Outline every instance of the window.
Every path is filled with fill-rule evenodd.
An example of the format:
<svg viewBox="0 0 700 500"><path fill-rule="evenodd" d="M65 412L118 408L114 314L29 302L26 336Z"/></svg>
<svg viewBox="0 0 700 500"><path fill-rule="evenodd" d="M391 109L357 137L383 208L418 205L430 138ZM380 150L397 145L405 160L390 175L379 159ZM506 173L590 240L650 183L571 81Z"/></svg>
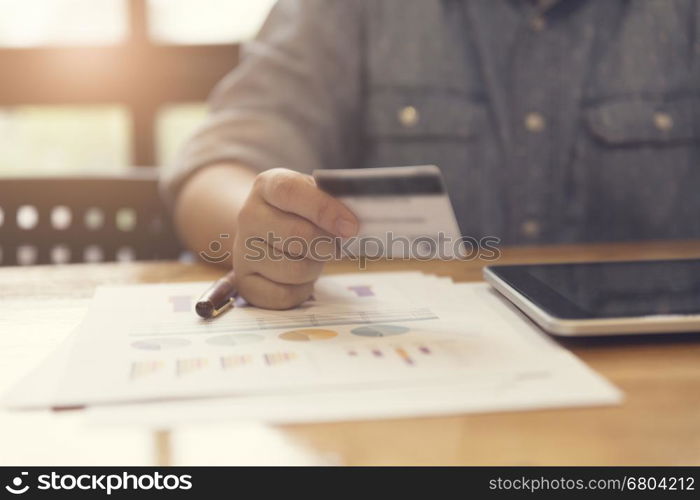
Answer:
<svg viewBox="0 0 700 500"><path fill-rule="evenodd" d="M159 111L157 119L157 136L156 134L158 164L163 165L171 164L174 160L181 146L188 137L204 119L206 112L206 105L199 103L185 104L166 105Z"/></svg>
<svg viewBox="0 0 700 500"><path fill-rule="evenodd" d="M275 0L251 0L245 1L217 0L148 0L149 33L153 40L161 43L184 44L218 44L239 42L250 38L256 34Z"/></svg>
<svg viewBox="0 0 700 500"><path fill-rule="evenodd" d="M6 47L32 47L52 45L57 46L92 45L115 44L123 41L128 36L127 10L124 0L0 0L0 45Z"/></svg>
<svg viewBox="0 0 700 500"><path fill-rule="evenodd" d="M254 36L275 0L0 0L0 65L3 80L0 86L0 176L51 175L91 171L115 172L133 165L151 165L171 162L183 141L202 120L205 112L204 101L213 87L237 62L237 43Z"/></svg>
<svg viewBox="0 0 700 500"><path fill-rule="evenodd" d="M130 135L130 125L128 113L122 105L95 105L91 106L22 106L0 109L0 142L7 144L0 148L0 176L55 175L88 171L96 171L113 173L124 169L129 165Z"/></svg>

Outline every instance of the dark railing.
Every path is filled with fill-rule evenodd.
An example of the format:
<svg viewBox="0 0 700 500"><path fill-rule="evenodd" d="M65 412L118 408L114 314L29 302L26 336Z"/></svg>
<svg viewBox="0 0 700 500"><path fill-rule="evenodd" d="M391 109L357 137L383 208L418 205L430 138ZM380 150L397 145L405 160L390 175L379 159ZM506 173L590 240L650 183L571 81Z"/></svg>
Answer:
<svg viewBox="0 0 700 500"><path fill-rule="evenodd" d="M175 259L181 255L182 249L173 229L169 216L158 195L157 170L150 168L139 168L118 176L0 179L0 265L17 265L134 260Z"/></svg>

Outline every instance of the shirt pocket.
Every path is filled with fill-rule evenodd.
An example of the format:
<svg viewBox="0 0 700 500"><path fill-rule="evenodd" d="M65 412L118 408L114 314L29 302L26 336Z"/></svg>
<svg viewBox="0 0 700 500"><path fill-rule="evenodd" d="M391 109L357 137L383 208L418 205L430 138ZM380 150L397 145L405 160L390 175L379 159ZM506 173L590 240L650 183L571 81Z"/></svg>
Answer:
<svg viewBox="0 0 700 500"><path fill-rule="evenodd" d="M487 116L485 103L479 101L464 93L434 89L381 89L371 91L367 109L367 132L369 139L377 141L399 141L403 140L446 141L452 140L463 141L473 138L480 134L486 126Z"/></svg>
<svg viewBox="0 0 700 500"><path fill-rule="evenodd" d="M611 147L638 146L646 145L659 147L679 145L696 141L699 135L698 112L700 108L700 99L696 97L687 97L668 100L623 100L604 103L587 108L584 114L587 125L593 137L600 143Z"/></svg>
<svg viewBox="0 0 700 500"><path fill-rule="evenodd" d="M583 116L587 133L582 135L573 169L586 211L587 240L609 240L651 238L685 238L698 233L700 226L697 216L700 211L700 197L696 196L700 185L700 140L700 98L693 96L667 96L654 99L623 99L601 103L584 109Z"/></svg>

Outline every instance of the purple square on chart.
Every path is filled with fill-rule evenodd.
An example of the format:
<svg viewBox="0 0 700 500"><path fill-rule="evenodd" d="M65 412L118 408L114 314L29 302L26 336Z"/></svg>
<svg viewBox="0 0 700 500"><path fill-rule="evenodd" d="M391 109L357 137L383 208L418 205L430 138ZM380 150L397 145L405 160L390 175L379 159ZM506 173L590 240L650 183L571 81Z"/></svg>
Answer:
<svg viewBox="0 0 700 500"><path fill-rule="evenodd" d="M364 285L359 285L357 286L350 286L346 288L351 291L355 293L357 297L366 297L375 296L370 286Z"/></svg>

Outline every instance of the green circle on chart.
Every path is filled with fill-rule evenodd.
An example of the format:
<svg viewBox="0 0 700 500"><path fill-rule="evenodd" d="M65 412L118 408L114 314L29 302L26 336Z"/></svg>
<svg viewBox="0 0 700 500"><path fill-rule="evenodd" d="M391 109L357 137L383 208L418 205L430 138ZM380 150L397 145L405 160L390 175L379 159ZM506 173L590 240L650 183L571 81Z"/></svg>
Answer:
<svg viewBox="0 0 700 500"><path fill-rule="evenodd" d="M208 338L206 341L208 344L220 346L231 346L247 344L260 342L265 339L263 336L251 334L227 334Z"/></svg>
<svg viewBox="0 0 700 500"><path fill-rule="evenodd" d="M363 326L352 329L351 332L354 335L369 337L383 337L403 334L408 332L411 330L406 327L398 325L373 325L369 326Z"/></svg>
<svg viewBox="0 0 700 500"><path fill-rule="evenodd" d="M185 339L173 338L158 338L156 339L142 340L131 343L132 347L143 350L162 350L183 347L189 345L191 342Z"/></svg>

